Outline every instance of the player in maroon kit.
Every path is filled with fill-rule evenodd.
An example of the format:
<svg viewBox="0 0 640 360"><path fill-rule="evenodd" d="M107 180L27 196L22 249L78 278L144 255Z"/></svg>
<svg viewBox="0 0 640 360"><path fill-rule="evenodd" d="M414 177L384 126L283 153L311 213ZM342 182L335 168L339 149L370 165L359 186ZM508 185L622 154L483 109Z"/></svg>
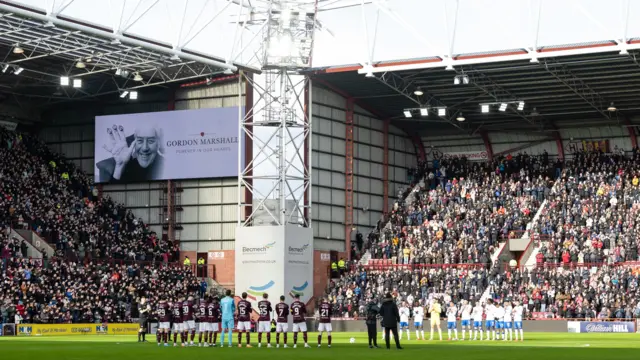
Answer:
<svg viewBox="0 0 640 360"><path fill-rule="evenodd" d="M328 343L328 347L331 347L332 338L331 333L332 329L331 322L331 305L325 296L321 301L319 310L318 347L321 347L322 333L325 332L327 333Z"/></svg>
<svg viewBox="0 0 640 360"><path fill-rule="evenodd" d="M207 299L200 299L198 306L197 318L199 326L198 327L199 338L198 345L200 347L208 347L209 345L208 339L211 328L209 320L208 311L210 301L207 297ZM203 334L204 336L204 345L203 342Z"/></svg>
<svg viewBox="0 0 640 360"><path fill-rule="evenodd" d="M305 345L305 348L309 348L308 341L307 332L307 328L305 320L306 312L306 305L300 301L300 297L297 293L295 296L295 301L291 304L290 308L293 319L294 346L296 349L297 345L298 332L303 332L303 337Z"/></svg>
<svg viewBox="0 0 640 360"><path fill-rule="evenodd" d="M210 324L211 330L209 333L209 342L211 346L215 347L217 342L217 335L220 330L220 326L221 320L222 315L219 302L219 298L217 296L213 296L212 301L208 303L207 314L208 312L208 319Z"/></svg>
<svg viewBox="0 0 640 360"><path fill-rule="evenodd" d="M275 309L277 319L276 326L276 347L279 348L280 346L279 342L280 340L280 333L284 333L284 348L287 348L288 317L289 315L289 306L285 302L285 297L284 295L280 297L280 303L276 304Z"/></svg>
<svg viewBox="0 0 640 360"><path fill-rule="evenodd" d="M182 301L178 301L178 299L175 300L172 306L173 326L173 347L177 346L177 337L179 333L181 337L181 342L184 347L184 342L182 316Z"/></svg>
<svg viewBox="0 0 640 360"><path fill-rule="evenodd" d="M246 334L246 347L251 348L250 340L251 322L250 318L252 310L251 303L246 300L248 296L246 292L242 292L242 300L239 301L237 305L237 312L238 324L237 328L238 332L238 347L242 347L241 341L243 332L247 333Z"/></svg>
<svg viewBox="0 0 640 360"><path fill-rule="evenodd" d="M190 346L194 346L194 341L196 329L195 322L195 315L196 309L193 301L193 297L190 296L187 300L183 302L182 306L183 322L183 331L185 342L189 341L188 335L191 334L190 341Z"/></svg>
<svg viewBox="0 0 640 360"><path fill-rule="evenodd" d="M170 325L171 311L169 304L164 300L160 300L160 301L156 310L156 315L158 319L159 324L158 329L158 347L162 343L164 343L164 346L168 346L168 333L170 329Z"/></svg>
<svg viewBox="0 0 640 360"><path fill-rule="evenodd" d="M270 339L271 341L271 333L270 335L271 327L271 314L273 310L270 301L268 301L268 294L263 292L263 299L258 304L259 319L258 320L258 347L261 347L262 343L262 334L265 333L267 334L267 347L270 348L271 346Z"/></svg>

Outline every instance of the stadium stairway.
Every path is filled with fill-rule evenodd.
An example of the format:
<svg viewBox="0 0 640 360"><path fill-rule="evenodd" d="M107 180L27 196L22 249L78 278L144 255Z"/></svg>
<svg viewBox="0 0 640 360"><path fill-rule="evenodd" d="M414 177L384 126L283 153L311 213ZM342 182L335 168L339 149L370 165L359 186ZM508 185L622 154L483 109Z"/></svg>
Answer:
<svg viewBox="0 0 640 360"><path fill-rule="evenodd" d="M42 259L43 257L43 253L39 250L41 249L37 248L31 240L24 237L15 230L12 228L9 235L11 238L15 238L19 240L20 242L24 241L27 245L27 255L29 258L36 259Z"/></svg>

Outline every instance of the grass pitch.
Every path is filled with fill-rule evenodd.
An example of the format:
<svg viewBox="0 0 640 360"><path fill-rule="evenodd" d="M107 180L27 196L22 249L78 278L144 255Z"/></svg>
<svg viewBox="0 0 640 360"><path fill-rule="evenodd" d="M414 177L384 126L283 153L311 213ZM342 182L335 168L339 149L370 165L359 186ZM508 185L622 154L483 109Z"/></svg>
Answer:
<svg viewBox="0 0 640 360"><path fill-rule="evenodd" d="M572 359L587 360L640 359L640 334L586 334L552 333L525 333L525 342L479 341L464 341L448 342L412 340L402 341L403 351L395 350L392 340L392 349L368 349L367 336L363 333L334 333L332 349L326 348L326 335L323 339L323 348L316 348L317 335L309 333L311 349L300 348L300 340L297 349L256 348L257 334L252 334L253 348L192 348L157 347L154 336L147 336L152 342L139 344L135 336L94 336L34 337L0 337L0 356L2 360L42 359L47 360L86 360L91 359L144 360L148 359L157 360L194 359L210 357L217 360L236 359L240 356L268 356L275 360L324 359L331 357L338 359L366 358L371 359L406 359L419 358L475 360L517 359L522 360L549 360ZM351 336L357 340L354 344L348 343ZM288 340L291 346L292 338L291 334ZM378 339L379 346L385 343ZM234 335L234 346L238 337ZM276 338L272 335L272 345Z"/></svg>

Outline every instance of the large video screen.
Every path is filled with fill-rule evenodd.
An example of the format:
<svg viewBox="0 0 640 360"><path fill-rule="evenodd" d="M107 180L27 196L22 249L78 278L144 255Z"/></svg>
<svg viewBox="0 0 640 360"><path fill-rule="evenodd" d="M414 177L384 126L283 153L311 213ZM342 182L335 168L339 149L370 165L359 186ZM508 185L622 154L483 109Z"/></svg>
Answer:
<svg viewBox="0 0 640 360"><path fill-rule="evenodd" d="M95 118L95 183L125 183L158 180L233 177L238 176L238 108L233 107L102 116Z"/></svg>

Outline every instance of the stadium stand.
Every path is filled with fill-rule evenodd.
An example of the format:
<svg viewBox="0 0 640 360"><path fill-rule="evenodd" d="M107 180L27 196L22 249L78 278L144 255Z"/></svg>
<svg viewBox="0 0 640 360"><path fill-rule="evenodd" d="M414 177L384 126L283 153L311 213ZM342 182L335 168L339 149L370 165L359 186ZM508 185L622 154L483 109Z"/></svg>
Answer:
<svg viewBox="0 0 640 360"><path fill-rule="evenodd" d="M200 289L200 283L189 267L169 265L177 256L176 245L160 239L129 211L109 199L99 199L89 178L72 163L53 153L35 137L6 130L0 127L0 241L2 264L0 279L0 312L3 322L12 321L19 315L18 322L37 323L104 322L124 322L137 317L135 304L140 297L146 297L155 302L162 296L197 294ZM27 255L27 243L11 235L11 227L31 229L49 242L56 250L56 257L31 259Z"/></svg>
<svg viewBox="0 0 640 360"><path fill-rule="evenodd" d="M395 203L389 218L390 225L370 234L367 248L373 259L390 259L393 263L410 264L489 263L491 254L501 238L505 238L514 230L523 231L551 189L551 176L557 172L546 157L533 157L523 153L513 157L509 156L491 163L472 163L460 158L449 161L434 161L432 168L422 171L425 175L405 198Z"/></svg>

